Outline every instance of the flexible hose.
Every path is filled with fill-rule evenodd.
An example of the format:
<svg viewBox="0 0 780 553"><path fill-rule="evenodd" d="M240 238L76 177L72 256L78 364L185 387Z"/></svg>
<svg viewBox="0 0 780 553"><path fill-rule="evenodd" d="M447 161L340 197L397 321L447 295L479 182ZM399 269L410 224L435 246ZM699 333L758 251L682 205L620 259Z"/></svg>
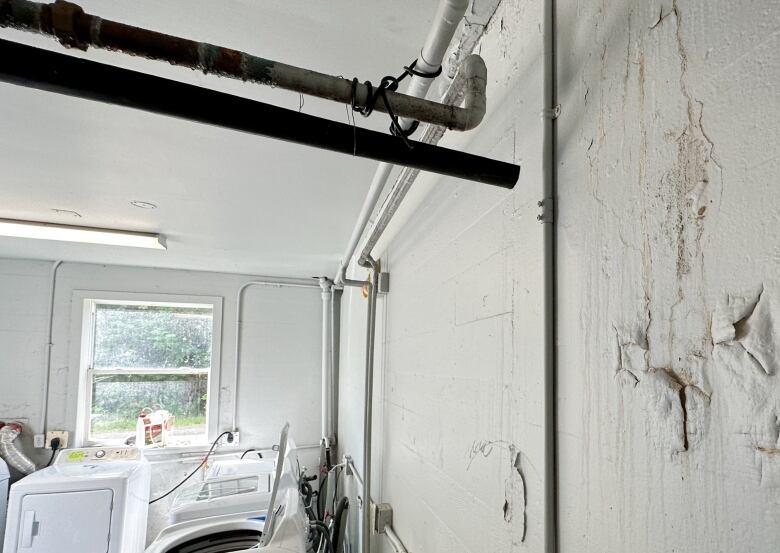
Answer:
<svg viewBox="0 0 780 553"><path fill-rule="evenodd" d="M347 497L342 497L337 505L333 519L333 526L331 532L331 539L332 549L335 553L339 551L338 542L341 531L342 519L344 511L348 509L349 503Z"/></svg>
<svg viewBox="0 0 780 553"><path fill-rule="evenodd" d="M21 425L18 423L11 423L0 428L0 455L7 463L20 472L26 475L35 471L36 467L34 463L18 449L14 442L21 432Z"/></svg>

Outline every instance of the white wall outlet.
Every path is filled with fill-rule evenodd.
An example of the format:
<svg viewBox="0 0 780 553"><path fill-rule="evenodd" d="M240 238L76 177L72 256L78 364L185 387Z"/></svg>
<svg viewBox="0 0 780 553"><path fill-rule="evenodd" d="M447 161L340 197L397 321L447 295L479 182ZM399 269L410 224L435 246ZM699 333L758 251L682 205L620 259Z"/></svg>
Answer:
<svg viewBox="0 0 780 553"><path fill-rule="evenodd" d="M43 434L35 434L33 440L33 447L41 449L45 447L45 435Z"/></svg>
<svg viewBox="0 0 780 553"><path fill-rule="evenodd" d="M238 430L231 431L233 437L232 441L228 441L230 436L226 435L222 436L217 444L223 447L231 447L238 446L240 442L240 434Z"/></svg>
<svg viewBox="0 0 780 553"><path fill-rule="evenodd" d="M62 449L66 448L68 444L69 431L46 431L45 448L47 449L51 449L51 443L54 438L60 438L60 443L58 449Z"/></svg>

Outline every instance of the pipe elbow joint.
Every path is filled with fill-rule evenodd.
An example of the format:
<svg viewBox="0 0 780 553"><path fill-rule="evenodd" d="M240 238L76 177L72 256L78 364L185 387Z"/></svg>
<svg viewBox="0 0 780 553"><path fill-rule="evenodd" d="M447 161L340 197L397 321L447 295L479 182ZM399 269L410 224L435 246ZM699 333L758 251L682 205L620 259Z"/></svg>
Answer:
<svg viewBox="0 0 780 553"><path fill-rule="evenodd" d="M465 84L464 107L461 113L463 114L458 129L463 131L472 130L478 126L484 118L486 111L486 101L487 69L484 61L479 55L473 54L467 57L463 63L462 70L464 74Z"/></svg>

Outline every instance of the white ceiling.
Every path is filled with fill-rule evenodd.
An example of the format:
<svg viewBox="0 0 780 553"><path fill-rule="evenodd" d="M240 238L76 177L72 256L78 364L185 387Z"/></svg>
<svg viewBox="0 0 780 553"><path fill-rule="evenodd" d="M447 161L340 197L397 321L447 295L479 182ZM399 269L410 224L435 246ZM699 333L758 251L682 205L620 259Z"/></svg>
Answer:
<svg viewBox="0 0 780 553"><path fill-rule="evenodd" d="M0 256L156 266L245 273L305 276L334 273L377 163L137 111L47 93L0 83L0 217L162 233L167 237L168 250L163 252L0 237ZM90 13L163 32L232 47L275 60L338 75L378 81L384 74L394 74L417 55L435 10L437 0L333 0L329 1L257 0L135 0L83 0L79 3ZM298 94L204 75L186 69L92 49L82 56L296 109L300 100ZM345 106L306 97L303 112L346 121ZM53 39L2 29L0 37L64 52ZM357 124L386 131L388 120L379 112L368 121L358 117ZM142 210L129 204L135 199L158 204L155 210ZM77 211L82 217L51 211L55 209Z"/></svg>

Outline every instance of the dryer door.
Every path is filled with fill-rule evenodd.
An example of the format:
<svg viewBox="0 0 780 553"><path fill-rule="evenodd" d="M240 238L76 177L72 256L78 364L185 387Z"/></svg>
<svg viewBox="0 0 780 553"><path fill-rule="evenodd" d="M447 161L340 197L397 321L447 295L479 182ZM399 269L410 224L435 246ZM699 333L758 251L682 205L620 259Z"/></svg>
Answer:
<svg viewBox="0 0 780 553"><path fill-rule="evenodd" d="M26 495L22 500L16 551L11 553L51 553L59 551L85 553L108 553L113 493L111 489L37 494Z"/></svg>

